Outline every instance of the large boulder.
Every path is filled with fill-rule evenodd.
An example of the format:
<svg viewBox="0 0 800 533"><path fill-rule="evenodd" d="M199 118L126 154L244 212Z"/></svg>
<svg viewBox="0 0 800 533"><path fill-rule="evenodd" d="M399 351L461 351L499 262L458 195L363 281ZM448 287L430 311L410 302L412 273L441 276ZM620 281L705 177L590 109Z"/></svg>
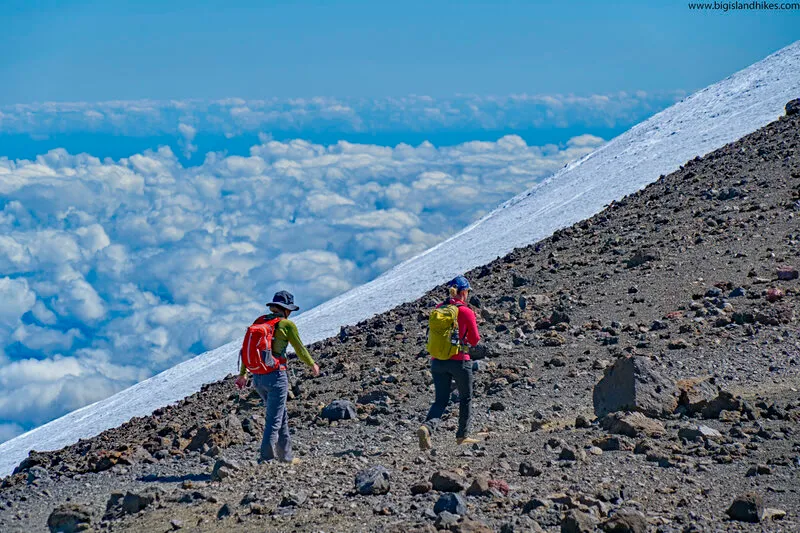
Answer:
<svg viewBox="0 0 800 533"><path fill-rule="evenodd" d="M674 412L678 404L678 395L675 383L658 372L654 364L648 358L641 356L628 356L617 360L611 367L607 368L602 379L595 385L593 393L593 403L596 416L601 417L613 412L622 411L640 412L651 417L665 416Z"/></svg>
<svg viewBox="0 0 800 533"><path fill-rule="evenodd" d="M785 111L787 116L791 116L795 115L800 114L800 98L794 99L788 102L785 107Z"/></svg>

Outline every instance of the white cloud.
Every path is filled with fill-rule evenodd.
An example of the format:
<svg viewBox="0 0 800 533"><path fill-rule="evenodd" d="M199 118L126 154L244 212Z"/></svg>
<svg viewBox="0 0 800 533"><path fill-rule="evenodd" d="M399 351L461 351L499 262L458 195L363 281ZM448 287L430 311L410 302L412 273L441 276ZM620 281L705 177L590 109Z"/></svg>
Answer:
<svg viewBox="0 0 800 533"><path fill-rule="evenodd" d="M4 327L13 327L18 324L22 316L33 307L36 301L36 295L31 291L27 282L25 279L13 279L5 277L0 279L0 328Z"/></svg>
<svg viewBox="0 0 800 533"><path fill-rule="evenodd" d="M183 166L168 147L113 161L54 150L31 161L0 159L0 206L0 424L10 424L7 434L39 423L117 391L191 356L239 337L247 323L265 310L264 304L278 288L291 290L304 310L371 279L392 266L432 246L504 200L600 145L601 138L580 136L562 146L532 147L515 135L492 142L474 142L448 147L399 145L393 148L344 142L323 146L300 140L277 142L265 136L248 157L208 154L199 166ZM352 114L325 101L305 101L302 105L323 109L331 116ZM142 106L140 113L159 113L157 106ZM186 127L183 132L188 140L194 133Z"/></svg>

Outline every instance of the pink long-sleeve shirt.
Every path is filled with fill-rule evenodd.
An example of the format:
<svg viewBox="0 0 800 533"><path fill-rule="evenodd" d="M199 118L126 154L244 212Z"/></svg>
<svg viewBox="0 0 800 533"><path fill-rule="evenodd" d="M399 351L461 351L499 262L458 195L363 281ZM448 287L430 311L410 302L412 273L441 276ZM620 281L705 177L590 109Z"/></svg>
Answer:
<svg viewBox="0 0 800 533"><path fill-rule="evenodd" d="M459 338L471 346L476 346L481 339L478 329L475 312L464 302L455 298L451 298L438 306L439 307L446 305L458 305L458 316ZM451 357L451 360L464 361L471 360L468 353L459 352Z"/></svg>

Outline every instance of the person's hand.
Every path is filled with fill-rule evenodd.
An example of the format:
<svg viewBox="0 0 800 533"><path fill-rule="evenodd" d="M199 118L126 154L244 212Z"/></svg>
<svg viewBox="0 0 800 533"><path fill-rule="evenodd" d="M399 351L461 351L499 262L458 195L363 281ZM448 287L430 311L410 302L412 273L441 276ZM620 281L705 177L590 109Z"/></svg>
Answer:
<svg viewBox="0 0 800 533"><path fill-rule="evenodd" d="M245 388L247 384L247 376L245 375L239 375L235 381L235 383L236 387L241 390Z"/></svg>
<svg viewBox="0 0 800 533"><path fill-rule="evenodd" d="M320 375L320 370L319 365L315 363L312 367L312 373L315 377Z"/></svg>

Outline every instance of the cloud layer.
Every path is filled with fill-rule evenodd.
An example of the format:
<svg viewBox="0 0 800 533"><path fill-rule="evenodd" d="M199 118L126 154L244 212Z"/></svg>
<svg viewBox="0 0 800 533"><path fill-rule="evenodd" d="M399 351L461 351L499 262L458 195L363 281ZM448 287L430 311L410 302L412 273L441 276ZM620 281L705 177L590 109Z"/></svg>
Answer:
<svg viewBox="0 0 800 533"><path fill-rule="evenodd" d="M102 132L120 135L139 135L176 134L184 139L184 150L191 152L195 135L202 133L224 134L231 136L247 133L331 131L342 132L451 131L504 130L563 127L613 127L618 124L632 125L686 96L682 90L653 93L637 91L585 96L523 94L499 97L464 95L447 98L434 98L427 96L373 99L310 98L247 100L232 98L222 100L128 101L21 104L0 107L0 132L9 134L20 133L41 136L70 132Z"/></svg>
<svg viewBox="0 0 800 533"><path fill-rule="evenodd" d="M602 139L585 134L562 146L529 146L517 136L440 148L427 143L389 147L341 142L327 147L303 141L279 142L266 139L246 157L208 153L200 166L184 167L168 147L115 161L54 150L31 161L0 160L0 440L113 393L189 357L240 337L245 325L264 310L263 303L280 287L293 291L300 305L306 309L371 279L397 263L427 249L518 192L603 143ZM184 129L188 150L194 132Z"/></svg>

